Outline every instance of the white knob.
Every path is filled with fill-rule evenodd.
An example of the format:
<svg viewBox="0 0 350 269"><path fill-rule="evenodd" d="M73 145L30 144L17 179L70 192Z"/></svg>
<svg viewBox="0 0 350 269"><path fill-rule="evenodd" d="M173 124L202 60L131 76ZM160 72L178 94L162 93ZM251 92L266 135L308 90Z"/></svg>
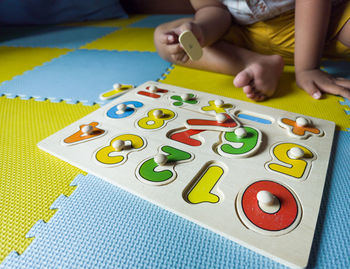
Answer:
<svg viewBox="0 0 350 269"><path fill-rule="evenodd" d="M157 91L157 87L153 85L151 86L149 86L149 91L152 93L156 93Z"/></svg>
<svg viewBox="0 0 350 269"><path fill-rule="evenodd" d="M276 203L277 199L272 193L264 190L257 192L257 199L259 202L260 203L264 205L272 205Z"/></svg>
<svg viewBox="0 0 350 269"><path fill-rule="evenodd" d="M159 118L161 118L164 114L162 110L154 110L153 113L154 117Z"/></svg>
<svg viewBox="0 0 350 269"><path fill-rule="evenodd" d="M158 155L154 156L154 160L157 164L161 166L166 164L168 160L167 155L163 154L156 154Z"/></svg>
<svg viewBox="0 0 350 269"><path fill-rule="evenodd" d="M191 99L191 95L187 93L185 93L181 95L181 97L183 101L187 101Z"/></svg>
<svg viewBox="0 0 350 269"><path fill-rule="evenodd" d="M122 112L126 112L125 111L127 108L128 107L124 104L119 104L117 107L118 111Z"/></svg>
<svg viewBox="0 0 350 269"><path fill-rule="evenodd" d="M219 99L218 99L214 101L215 106L220 107L222 107L224 105L224 101Z"/></svg>
<svg viewBox="0 0 350 269"><path fill-rule="evenodd" d="M123 149L125 146L125 142L122 140L116 140L112 143L112 147L116 150L119 151L123 150Z"/></svg>
<svg viewBox="0 0 350 269"><path fill-rule="evenodd" d="M298 117L296 120L296 124L299 126L303 127L308 125L309 123L307 119L302 117Z"/></svg>
<svg viewBox="0 0 350 269"><path fill-rule="evenodd" d="M217 122L221 123L225 122L226 118L225 114L224 113L220 113L216 115L216 118Z"/></svg>
<svg viewBox="0 0 350 269"><path fill-rule="evenodd" d="M293 159L299 159L303 157L304 155L304 151L300 148L298 147L295 147L291 148L288 152L288 156Z"/></svg>
<svg viewBox="0 0 350 269"><path fill-rule="evenodd" d="M121 88L123 86L119 83L115 83L114 85L113 83L113 89L116 89L117 90Z"/></svg>
<svg viewBox="0 0 350 269"><path fill-rule="evenodd" d="M234 134L235 132L235 135L239 138L243 138L247 136L247 132L246 132L245 128L240 127L240 128L235 129Z"/></svg>
<svg viewBox="0 0 350 269"><path fill-rule="evenodd" d="M90 125L86 125L82 127L81 130L84 134L91 134L93 130L93 126Z"/></svg>

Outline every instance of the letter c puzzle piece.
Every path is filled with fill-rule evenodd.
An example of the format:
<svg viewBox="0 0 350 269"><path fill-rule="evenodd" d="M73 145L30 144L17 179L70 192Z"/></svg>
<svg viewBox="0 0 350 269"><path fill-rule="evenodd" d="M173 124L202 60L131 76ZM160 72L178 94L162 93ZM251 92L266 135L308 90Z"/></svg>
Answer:
<svg viewBox="0 0 350 269"><path fill-rule="evenodd" d="M101 136L105 134L107 132L106 131L96 127L98 124L98 122L91 122L91 123L79 126L80 130L76 132L70 136L64 139L63 142L66 145L71 145L91 140Z"/></svg>
<svg viewBox="0 0 350 269"><path fill-rule="evenodd" d="M293 179L304 180L306 179L311 168L311 163L316 157L314 153L310 150L303 146L297 144L291 143L280 143L272 147L270 153L272 157L272 160L265 164L265 168L270 171L279 173L284 175ZM302 158L293 158L290 153L295 148L299 148L303 154Z"/></svg>
<svg viewBox="0 0 350 269"><path fill-rule="evenodd" d="M161 166L155 161L154 156L144 161L137 167L136 171L136 175L139 180L144 183L150 184L156 186L165 185L175 180L177 176L177 174L173 168L180 163L191 161L194 157L192 154L170 146L162 146L160 151L167 154L167 163Z"/></svg>
<svg viewBox="0 0 350 269"><path fill-rule="evenodd" d="M116 137L111 140L109 145L98 150L95 154L95 158L98 163L104 165L111 166L120 165L127 160L127 156L130 152L142 150L146 145L146 140L137 135L131 134L124 134ZM115 141L119 140L130 143L130 145L122 150L119 150L113 147Z"/></svg>
<svg viewBox="0 0 350 269"><path fill-rule="evenodd" d="M119 119L127 117L131 115L135 112L135 109L129 105L135 106L133 107L138 108L139 108L143 106L143 103L136 101L127 101L116 105L112 107L106 112L106 116L110 118L117 119ZM120 109L121 106L125 107L123 108L125 109Z"/></svg>
<svg viewBox="0 0 350 269"><path fill-rule="evenodd" d="M293 193L293 192L286 187L276 182L268 180L261 180L253 183L241 191L239 193L236 200L236 204L239 217L246 226L248 228L262 234L276 236L286 234L288 233L298 226L301 219L302 212L300 202ZM258 195L259 191L265 191L271 193L279 203L279 207L277 211L273 213L267 212L259 206Z"/></svg>

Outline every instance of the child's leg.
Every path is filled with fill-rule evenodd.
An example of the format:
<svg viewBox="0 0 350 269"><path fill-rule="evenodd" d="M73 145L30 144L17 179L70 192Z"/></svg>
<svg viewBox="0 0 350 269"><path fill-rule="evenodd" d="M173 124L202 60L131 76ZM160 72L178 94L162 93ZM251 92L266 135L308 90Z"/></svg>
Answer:
<svg viewBox="0 0 350 269"><path fill-rule="evenodd" d="M161 25L155 31L155 44L160 56L172 63L188 67L232 75L236 76L234 83L236 87L242 87L247 96L252 99L258 101L262 101L267 97L272 96L276 89L284 64L281 56L277 55L263 55L235 45L225 40L220 40L208 47L203 48L203 55L201 59L197 61L193 61L189 60L185 62L181 61L181 57L173 57L183 50L177 41L173 42L169 42L165 36L169 33L173 32L173 30L191 22L192 18L186 18Z"/></svg>

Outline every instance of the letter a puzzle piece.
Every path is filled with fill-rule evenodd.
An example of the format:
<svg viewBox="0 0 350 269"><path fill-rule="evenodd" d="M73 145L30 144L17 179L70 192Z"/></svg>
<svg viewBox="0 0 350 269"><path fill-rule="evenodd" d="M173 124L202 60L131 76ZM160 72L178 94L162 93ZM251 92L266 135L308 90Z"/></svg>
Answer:
<svg viewBox="0 0 350 269"><path fill-rule="evenodd" d="M63 140L63 143L67 145L77 144L78 143L88 141L94 139L103 135L107 132L106 131L96 127L98 124L98 122L90 122L92 123L81 125L80 125L79 129L80 130L68 137Z"/></svg>

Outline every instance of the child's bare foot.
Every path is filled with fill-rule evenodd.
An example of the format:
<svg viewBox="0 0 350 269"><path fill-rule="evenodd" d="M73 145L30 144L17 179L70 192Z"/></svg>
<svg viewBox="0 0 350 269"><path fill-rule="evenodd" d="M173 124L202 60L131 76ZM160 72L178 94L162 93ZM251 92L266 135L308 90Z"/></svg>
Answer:
<svg viewBox="0 0 350 269"><path fill-rule="evenodd" d="M236 87L243 88L243 91L246 95L249 98L256 101L262 101L269 97L273 95L277 87L279 79L283 71L284 63L282 57L278 55L259 55L240 72L236 76L233 83Z"/></svg>

